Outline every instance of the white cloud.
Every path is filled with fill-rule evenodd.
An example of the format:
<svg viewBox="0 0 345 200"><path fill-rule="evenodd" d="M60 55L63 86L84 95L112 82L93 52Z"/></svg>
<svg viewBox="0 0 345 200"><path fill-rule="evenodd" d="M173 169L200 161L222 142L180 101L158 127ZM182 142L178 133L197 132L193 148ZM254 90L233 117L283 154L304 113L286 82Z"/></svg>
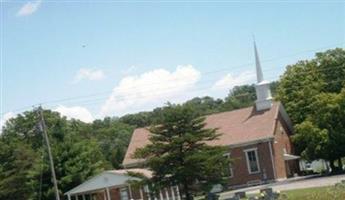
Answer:
<svg viewBox="0 0 345 200"><path fill-rule="evenodd" d="M26 3L21 7L17 13L17 16L25 16L30 15L37 11L40 6L42 2L42 0L38 0L34 1L30 1Z"/></svg>
<svg viewBox="0 0 345 200"><path fill-rule="evenodd" d="M74 78L74 81L72 82L76 83L82 80L89 80L93 81L98 80L102 80L105 76L104 72L101 70L93 69L81 68L77 73Z"/></svg>
<svg viewBox="0 0 345 200"><path fill-rule="evenodd" d="M2 129L8 119L9 120L11 118L15 117L16 115L12 112L7 112L9 113L5 113L2 117L1 115L0 124L0 134L2 131Z"/></svg>
<svg viewBox="0 0 345 200"><path fill-rule="evenodd" d="M171 72L164 69L157 69L134 76L128 76L122 79L118 85L114 87L112 93L101 108L99 115L103 117L107 115L122 115L130 112L139 111L144 109L151 109L166 102L178 99L180 95L185 93L186 98L188 95L188 90L194 87L196 83L200 78L200 72L190 65L186 65L184 66L178 66L175 71Z"/></svg>
<svg viewBox="0 0 345 200"><path fill-rule="evenodd" d="M62 116L68 117L66 118L69 119L73 119L71 118L77 119L84 122L89 123L93 121L94 119L92 115L86 108L77 106L72 107L68 107L60 105L53 111L59 112Z"/></svg>
<svg viewBox="0 0 345 200"><path fill-rule="evenodd" d="M255 80L255 72L251 71L245 71L236 76L234 76L231 74L230 73L226 75L216 82L211 88L216 90L219 89L231 89L235 86L244 85L242 84L247 84Z"/></svg>

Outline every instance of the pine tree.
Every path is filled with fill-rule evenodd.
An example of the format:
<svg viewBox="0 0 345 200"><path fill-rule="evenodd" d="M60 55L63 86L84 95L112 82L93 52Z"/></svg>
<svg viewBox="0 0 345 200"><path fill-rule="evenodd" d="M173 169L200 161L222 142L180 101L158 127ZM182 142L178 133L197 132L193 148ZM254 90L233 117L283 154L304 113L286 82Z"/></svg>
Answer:
<svg viewBox="0 0 345 200"><path fill-rule="evenodd" d="M182 192L187 200L193 199L193 193L201 190L208 191L212 185L222 182L223 171L229 163L228 159L224 158L224 154L228 150L224 147L207 145L207 141L217 140L220 135L216 133L216 129L209 129L205 128L204 118L200 117L188 106L173 105L169 104L164 110L162 118L163 123L154 125L149 130L152 134L150 137L150 144L136 151L134 157L146 159L146 166L153 171L153 176L151 180L156 190L162 188L175 184L181 186L181 197L183 197Z"/></svg>

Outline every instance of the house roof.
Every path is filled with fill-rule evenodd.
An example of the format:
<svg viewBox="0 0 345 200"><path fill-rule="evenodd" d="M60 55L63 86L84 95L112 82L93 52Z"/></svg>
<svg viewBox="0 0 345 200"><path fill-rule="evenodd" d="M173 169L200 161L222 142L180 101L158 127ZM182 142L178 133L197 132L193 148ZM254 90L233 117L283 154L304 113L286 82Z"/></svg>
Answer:
<svg viewBox="0 0 345 200"><path fill-rule="evenodd" d="M142 169L134 168L132 169L114 170L104 171L104 172L93 177L65 193L65 195L74 195L79 194L88 193L99 190L109 187L120 187L127 184L129 180L139 180L138 178L128 175L128 172L140 173L149 178L153 176L151 171L147 169Z"/></svg>
<svg viewBox="0 0 345 200"><path fill-rule="evenodd" d="M280 102L274 102L271 109L262 111L256 111L255 106L245 108L231 111L213 114L205 116L206 128L218 128L217 132L222 134L218 140L209 141L208 144L213 145L227 145L225 146L237 145L270 138L273 138L276 121L280 110L284 110ZM134 131L129 145L123 162L123 166L127 167L144 160L133 159L132 156L137 148L141 148L148 144L149 144L149 137L150 133L147 128L139 128Z"/></svg>

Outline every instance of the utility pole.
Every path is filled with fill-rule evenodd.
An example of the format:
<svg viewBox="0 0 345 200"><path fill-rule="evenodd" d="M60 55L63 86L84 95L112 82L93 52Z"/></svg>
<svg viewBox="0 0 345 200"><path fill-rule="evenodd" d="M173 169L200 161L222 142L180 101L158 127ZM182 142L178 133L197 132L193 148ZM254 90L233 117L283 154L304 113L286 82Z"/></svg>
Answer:
<svg viewBox="0 0 345 200"><path fill-rule="evenodd" d="M41 131L42 131L47 147L50 164L52 176L54 187L55 192L56 200L60 200L59 192L57 183L56 176L55 172L53 159L52 157L50 145L45 122L43 114L43 110L41 106L38 109L39 114L40 118L40 126L39 126Z"/></svg>

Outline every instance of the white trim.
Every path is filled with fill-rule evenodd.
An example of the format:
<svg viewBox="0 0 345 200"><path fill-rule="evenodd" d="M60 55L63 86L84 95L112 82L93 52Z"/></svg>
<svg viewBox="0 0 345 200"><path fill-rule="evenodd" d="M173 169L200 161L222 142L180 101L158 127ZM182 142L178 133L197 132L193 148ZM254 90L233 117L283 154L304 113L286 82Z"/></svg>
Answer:
<svg viewBox="0 0 345 200"><path fill-rule="evenodd" d="M161 189L159 193L160 197L160 200L163 200L164 199L162 194L162 190Z"/></svg>
<svg viewBox="0 0 345 200"><path fill-rule="evenodd" d="M165 192L166 198L164 199L170 200L168 192L168 190L169 189L165 188Z"/></svg>
<svg viewBox="0 0 345 200"><path fill-rule="evenodd" d="M269 141L268 143L269 147L270 155L272 163L272 167L274 178L275 180L276 178L276 173L275 164L275 160L273 160L273 156L272 145L273 147L272 141Z"/></svg>
<svg viewBox="0 0 345 200"><path fill-rule="evenodd" d="M128 184L129 196L131 197L128 199L133 199L133 197L130 184Z"/></svg>
<svg viewBox="0 0 345 200"><path fill-rule="evenodd" d="M139 189L141 199L144 199L142 188L140 186L140 191Z"/></svg>
<svg viewBox="0 0 345 200"><path fill-rule="evenodd" d="M172 186L170 186L171 194L172 194L171 197L172 195L172 200L175 200L175 192Z"/></svg>
<svg viewBox="0 0 345 200"><path fill-rule="evenodd" d="M109 200L111 200L110 192L108 187L106 188L107 198Z"/></svg>
<svg viewBox="0 0 345 200"><path fill-rule="evenodd" d="M255 146L255 148L246 149L244 150L246 158L247 164L248 173L251 174L257 174L261 172L260 168L260 164L258 154L258 150ZM250 152L253 151L255 152L256 160L258 171L252 172L250 167L248 155L248 152Z"/></svg>
<svg viewBox="0 0 345 200"><path fill-rule="evenodd" d="M179 186L176 186L177 193L177 197L179 197L176 199L181 200L181 198L179 190Z"/></svg>

